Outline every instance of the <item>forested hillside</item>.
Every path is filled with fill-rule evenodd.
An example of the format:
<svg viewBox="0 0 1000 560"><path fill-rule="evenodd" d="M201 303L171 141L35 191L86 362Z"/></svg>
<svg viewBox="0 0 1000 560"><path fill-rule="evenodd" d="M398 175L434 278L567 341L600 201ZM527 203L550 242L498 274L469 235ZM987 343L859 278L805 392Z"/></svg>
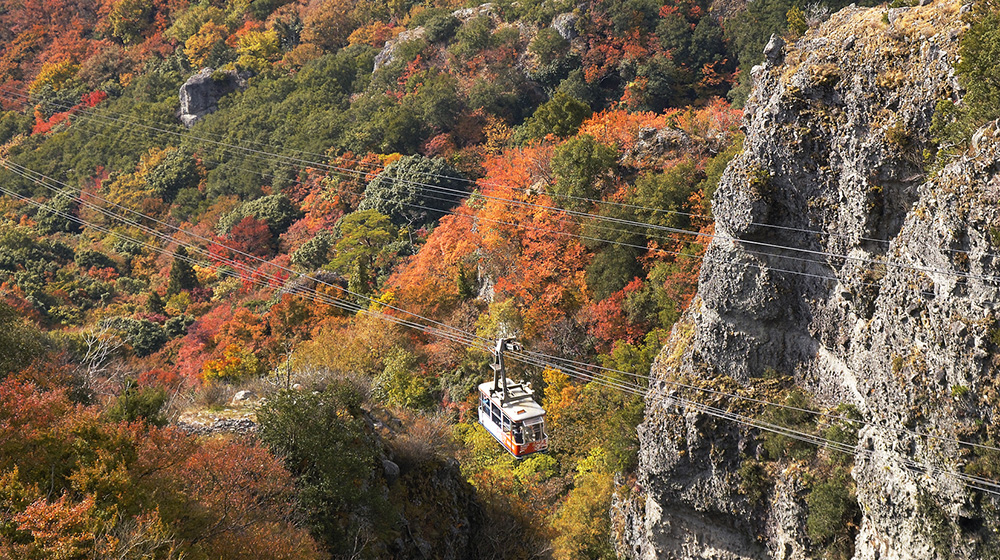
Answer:
<svg viewBox="0 0 1000 560"><path fill-rule="evenodd" d="M739 126L751 72L772 33L794 38L827 18L841 4L760 0L744 5L681 0L499 1L486 5L369 0L282 1L4 0L0 2L0 430L0 558L614 558L609 512L614 489L634 486L642 395L621 390L620 380L643 384L668 332L691 301L712 227L711 200L725 166L743 147ZM476 385L490 378L490 348L499 337L516 337L526 348L510 361L511 376L531 381L546 412L550 452L515 461L476 422Z"/></svg>

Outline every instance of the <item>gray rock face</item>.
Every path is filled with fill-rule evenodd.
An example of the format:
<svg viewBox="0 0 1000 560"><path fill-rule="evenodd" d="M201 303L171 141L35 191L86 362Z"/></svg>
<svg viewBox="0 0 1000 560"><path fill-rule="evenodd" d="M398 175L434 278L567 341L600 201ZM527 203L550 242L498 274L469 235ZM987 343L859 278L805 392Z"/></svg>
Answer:
<svg viewBox="0 0 1000 560"><path fill-rule="evenodd" d="M683 153L691 153L702 146L696 146L695 140L681 130L673 128L656 129L651 127L640 130L634 149L624 155L626 161L656 160L671 155Z"/></svg>
<svg viewBox="0 0 1000 560"><path fill-rule="evenodd" d="M375 57L375 64L372 70L373 74L383 67L395 61L396 51L403 43L423 38L428 34L422 26L409 29L399 34L396 38L386 42L382 49ZM451 14L463 23L475 18L484 16L493 19L495 25L501 21L492 3L488 3L473 7L457 9Z"/></svg>
<svg viewBox="0 0 1000 560"><path fill-rule="evenodd" d="M954 94L953 66L957 58L959 5L939 2L894 12L892 27L881 22L881 11L849 7L784 51L784 58L756 68L753 94L746 107L744 151L728 167L713 201L717 236L706 253L697 296L654 366L645 419L639 430L641 446L637 489L619 488L613 513L618 553L627 558L798 559L824 557L823 548L808 538L809 486L825 476L804 460L770 462L768 483L755 496L741 467L760 458L760 431L676 405L674 379L760 395L775 372L789 376L825 410L843 403L855 406L864 420L850 473L860 512L846 549L857 560L972 558L992 557L999 525L995 501L964 486L944 471L960 472L978 456L947 438L982 442L996 432L993 372L996 368L1000 259L1000 209L1000 141L995 122L977 132L972 152L932 174L925 170L924 152L933 148L928 131L937 99ZM684 396L706 402L711 398L686 392Z"/></svg>
<svg viewBox="0 0 1000 560"><path fill-rule="evenodd" d="M217 72L210 68L205 68L190 78L181 86L179 94L180 106L178 117L186 127L190 127L199 119L217 110L219 100L226 95L244 89L246 85L246 76L242 76L235 71Z"/></svg>
<svg viewBox="0 0 1000 560"><path fill-rule="evenodd" d="M767 61L772 64L780 63L783 56L783 49L786 43L780 37L772 34L768 42L765 47L763 52Z"/></svg>
<svg viewBox="0 0 1000 560"><path fill-rule="evenodd" d="M404 31L395 38L387 42L382 49L376 56L374 60L373 73L392 62L395 58L396 51L400 45L410 41L424 38L426 34L423 26ZM471 19L482 16L492 17L495 21L499 19L492 3L485 3L478 6L455 10L452 15L464 23Z"/></svg>
<svg viewBox="0 0 1000 560"><path fill-rule="evenodd" d="M381 51L375 56L373 69L373 73L378 71L381 68L389 64L394 60L394 56L398 46L409 41L421 39L427 34L423 27L417 27L417 28L404 31L395 38L386 43Z"/></svg>
<svg viewBox="0 0 1000 560"><path fill-rule="evenodd" d="M579 18L577 15L571 12L567 12L558 15L554 17L550 26L557 31L564 40L571 40L577 37L578 33L576 29L576 24Z"/></svg>
<svg viewBox="0 0 1000 560"><path fill-rule="evenodd" d="M492 3L486 3L478 6L459 9L452 12L452 16L464 23L471 19L482 16L497 17Z"/></svg>

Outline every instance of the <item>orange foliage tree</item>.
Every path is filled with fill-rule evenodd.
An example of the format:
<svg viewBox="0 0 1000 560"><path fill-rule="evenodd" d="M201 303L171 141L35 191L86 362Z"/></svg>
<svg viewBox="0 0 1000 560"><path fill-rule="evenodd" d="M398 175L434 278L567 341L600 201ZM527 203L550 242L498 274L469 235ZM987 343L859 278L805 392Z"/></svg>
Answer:
<svg viewBox="0 0 1000 560"><path fill-rule="evenodd" d="M644 128L663 129L667 122L666 118L662 115L651 112L633 112L617 109L608 109L593 115L582 124L578 132L579 135L590 135L603 144L616 146L622 151L628 151L634 148L638 139L640 131Z"/></svg>
<svg viewBox="0 0 1000 560"><path fill-rule="evenodd" d="M543 331L545 327L579 307L587 298L584 277L587 252L577 237L580 227L547 196L533 191L551 180L548 164L552 156L552 147L544 144L505 152L484 162L486 176L479 182L482 198L476 201L478 207L475 218L481 239L482 258L480 262L485 274L495 279L495 289L498 299L510 298L514 301L523 319L525 336L532 337Z"/></svg>
<svg viewBox="0 0 1000 560"><path fill-rule="evenodd" d="M354 15L354 9L356 4L355 0L321 0L312 2L310 7L303 19L304 26L302 32L302 40L324 49L332 50L345 46L348 42L348 38L358 25Z"/></svg>
<svg viewBox="0 0 1000 560"><path fill-rule="evenodd" d="M475 254L479 244L479 237L473 226L473 216L470 208L462 207L456 210L456 215L449 215L442 218L418 253L411 258L399 271L390 278L388 284L398 297L400 306L421 315L442 318L465 294L461 293L461 279L475 274L477 264Z"/></svg>

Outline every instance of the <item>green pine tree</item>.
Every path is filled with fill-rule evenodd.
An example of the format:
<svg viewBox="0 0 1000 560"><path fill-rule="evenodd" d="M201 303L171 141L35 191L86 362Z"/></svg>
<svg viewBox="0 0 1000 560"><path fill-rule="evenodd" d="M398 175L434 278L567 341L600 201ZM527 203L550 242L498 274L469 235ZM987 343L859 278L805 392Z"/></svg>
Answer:
<svg viewBox="0 0 1000 560"><path fill-rule="evenodd" d="M149 313L162 315L165 311L165 304L162 298L157 291L153 290L150 294L146 303L146 309Z"/></svg>
<svg viewBox="0 0 1000 560"><path fill-rule="evenodd" d="M195 271L191 265L187 260L188 254L184 247L180 247L175 254L169 277L167 295L169 296L198 287L198 283Z"/></svg>
<svg viewBox="0 0 1000 560"><path fill-rule="evenodd" d="M371 282L367 264L365 258L358 258L354 263L348 279L348 290L360 296L366 296L370 294L371 290Z"/></svg>
<svg viewBox="0 0 1000 560"><path fill-rule="evenodd" d="M460 266L458 272L456 283L459 297L464 300L470 299L476 295L476 291L474 281L470 276L465 267L466 266Z"/></svg>

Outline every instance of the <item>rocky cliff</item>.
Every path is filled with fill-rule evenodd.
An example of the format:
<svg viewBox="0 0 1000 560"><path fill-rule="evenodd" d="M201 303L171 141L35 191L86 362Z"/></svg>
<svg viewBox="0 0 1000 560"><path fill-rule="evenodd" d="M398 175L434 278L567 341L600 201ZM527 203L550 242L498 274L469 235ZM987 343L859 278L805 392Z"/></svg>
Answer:
<svg viewBox="0 0 1000 560"><path fill-rule="evenodd" d="M998 218L1000 144L995 123L979 131L968 154L954 158L936 157L929 131L937 100L962 98L954 73L962 25L959 2L941 1L913 8L846 8L793 44L771 41L765 63L753 70L754 90L746 109L744 150L728 167L715 198L716 234L704 260L697 297L654 366L645 421L640 427L640 468L635 481L620 484L613 513L619 555L632 558L790 559L811 558L903 559L996 558L999 523L996 496L970 488L963 473L992 478L1000 469L995 451L955 442L998 443L996 376L1000 305L1000 232ZM805 435L839 442L849 453L801 442L677 404L680 397L707 403L751 421L791 427ZM677 381L719 391L715 393L679 388ZM781 409L760 404L763 400L795 406Z"/></svg>

